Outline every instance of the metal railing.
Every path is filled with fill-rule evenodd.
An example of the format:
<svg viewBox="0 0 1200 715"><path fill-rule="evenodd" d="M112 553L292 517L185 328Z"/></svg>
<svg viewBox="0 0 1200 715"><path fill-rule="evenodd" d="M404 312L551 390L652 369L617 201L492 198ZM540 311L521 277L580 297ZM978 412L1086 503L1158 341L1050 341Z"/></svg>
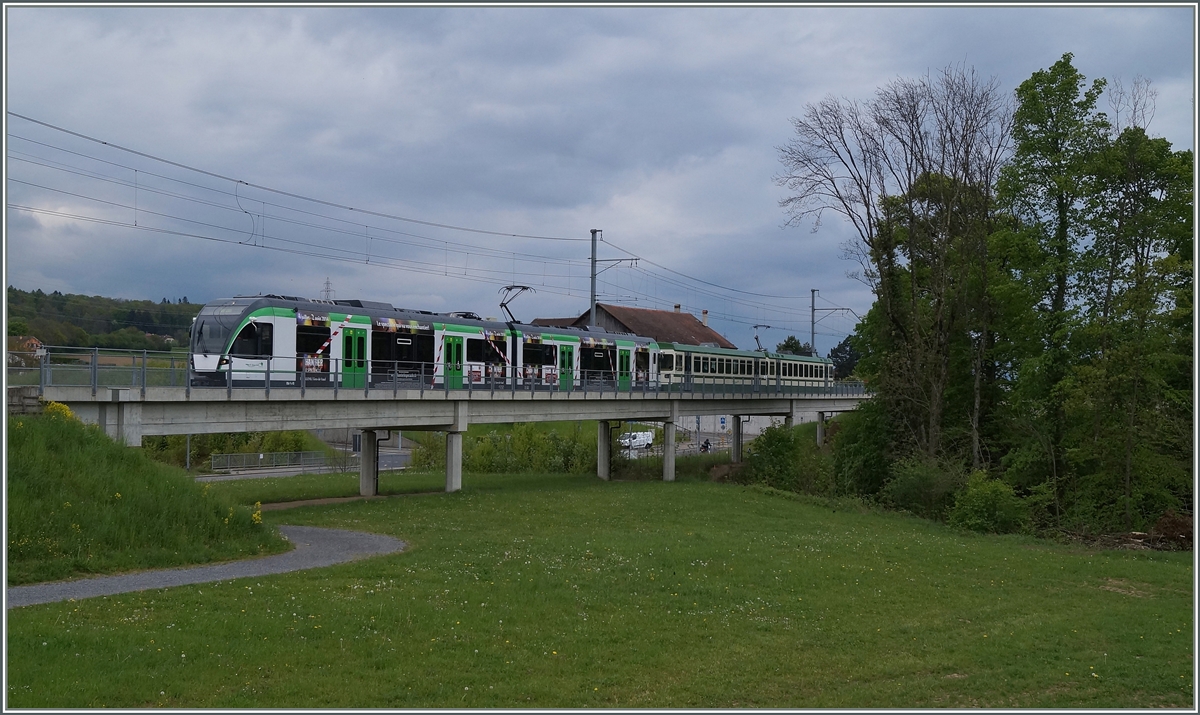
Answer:
<svg viewBox="0 0 1200 715"><path fill-rule="evenodd" d="M194 372L187 352L163 352L61 347L49 347L33 352L8 352L7 376L9 386L37 385L41 395L48 386L90 387L95 396L100 387L138 390L144 398L147 387L184 387L189 393L193 389L225 389L231 397L233 388L301 390L357 391L363 394L437 391L456 390L494 394L502 392L581 392L587 394L638 393L648 394L675 393L718 397L775 396L867 397L863 382L829 382L770 376L739 376L700 374L647 375L645 371L626 372L579 370L573 378L563 380L554 366L457 365L302 356L295 358L272 357L254 361L262 366L239 365L240 359L235 357L232 371L227 366L210 373Z"/></svg>
<svg viewBox="0 0 1200 715"><path fill-rule="evenodd" d="M347 453L330 458L323 452L317 451L299 452L251 453L211 454L211 468L213 472L225 472L290 468L298 468L308 470L327 471L333 469L348 471L359 468L359 455Z"/></svg>

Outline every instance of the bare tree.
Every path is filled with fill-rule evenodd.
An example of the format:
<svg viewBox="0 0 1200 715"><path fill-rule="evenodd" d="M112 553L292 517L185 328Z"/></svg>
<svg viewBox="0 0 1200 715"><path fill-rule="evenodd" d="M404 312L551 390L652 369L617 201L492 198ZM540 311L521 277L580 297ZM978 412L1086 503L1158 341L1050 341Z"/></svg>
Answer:
<svg viewBox="0 0 1200 715"><path fill-rule="evenodd" d="M932 457L940 449L945 391L950 377L951 343L971 330L980 337L976 369L982 372L982 357L986 350L987 314L984 295L973 295L966 289L968 272L986 267L993 191L1001 163L1006 155L1012 112L993 79L984 81L972 68L949 67L934 76L893 80L865 102L830 97L806 107L800 117L792 120L796 135L778 151L785 170L774 179L793 193L780 202L791 226L811 218L819 223L822 211L831 210L846 218L858 236L844 247L848 255L857 259L882 311L889 353L879 387L907 420L915 445Z"/></svg>

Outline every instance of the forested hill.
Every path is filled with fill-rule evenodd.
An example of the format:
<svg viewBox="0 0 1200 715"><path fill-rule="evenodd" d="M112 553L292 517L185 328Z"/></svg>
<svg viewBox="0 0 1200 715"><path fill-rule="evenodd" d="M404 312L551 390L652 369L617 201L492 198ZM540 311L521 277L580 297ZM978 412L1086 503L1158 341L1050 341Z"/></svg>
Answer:
<svg viewBox="0 0 1200 715"><path fill-rule="evenodd" d="M129 300L54 292L48 294L39 289L32 292L23 291L10 286L7 290L8 335L32 335L47 345L162 350L187 344L192 320L203 306L187 302L187 297L171 299L163 297L159 303L149 300Z"/></svg>

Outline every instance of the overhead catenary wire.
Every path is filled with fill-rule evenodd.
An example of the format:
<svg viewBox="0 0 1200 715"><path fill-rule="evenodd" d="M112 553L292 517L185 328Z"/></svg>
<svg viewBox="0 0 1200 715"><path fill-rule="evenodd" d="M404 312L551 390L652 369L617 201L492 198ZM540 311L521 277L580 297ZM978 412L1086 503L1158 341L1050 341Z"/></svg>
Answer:
<svg viewBox="0 0 1200 715"><path fill-rule="evenodd" d="M577 296L573 288L574 266L584 267L586 259L522 252L438 238L304 208L253 197L260 207L243 207L243 187L354 214L450 230L515 239L580 242L590 239L517 233L460 226L360 208L249 182L109 142L11 111L8 115L114 150L233 184L232 192L10 133L8 137L131 172L137 177L152 177L233 199L232 205L151 185L145 178L134 181L31 155L9 148L10 159L119 186L131 186L135 192L134 217L156 217L202 228L198 231L153 226L148 229L164 235L189 236L228 243L232 242L210 232L237 232L250 246L327 259L360 262L433 274L462 274L456 277L499 283L491 278L502 276L505 282L524 280L553 295ZM729 287L675 270L631 251L609 240L601 239L615 249L659 270L629 267L630 285L621 284L621 272L614 273L615 282L597 281L607 289L617 289L604 299L667 307L679 302L693 307L702 299L712 318L751 325L762 321L760 313L769 311L775 324L801 326L806 307L777 303L808 298L755 292ZM147 210L136 197L152 195L250 216L249 238L245 229L189 218L176 212ZM361 250L272 235L262 224L274 224L347 237L355 235ZM11 208L143 230L148 228L103 217L27 205L9 204ZM446 254L440 261L421 261L417 256L401 257L379 249L384 243ZM117 207L125 204L9 177L11 181ZM688 297L682 301L659 293L664 289L681 291ZM502 259L507 264L503 270L488 269L487 262ZM783 320L779 313L796 316L796 320ZM550 271L549 267L564 267L566 272ZM285 246L266 246L268 239ZM452 252L462 261L448 260Z"/></svg>
<svg viewBox="0 0 1200 715"><path fill-rule="evenodd" d="M753 308L765 308L773 310L793 310L790 307L784 306L765 304L755 301L747 301L743 299L733 298L716 293L708 292L709 295L720 300L732 300L732 302L738 303ZM748 295L767 295L765 294L756 294L746 291L738 291L738 289L729 289L724 286L692 277L678 271L664 267L657 263L652 261L646 261L689 280L697 281L721 290L731 290ZM351 224L356 227L362 224L332 217L321 214L317 214L292 207L286 207L276 204L271 204L272 206L290 211L294 211L310 215L318 216L322 219ZM517 255L521 255L529 257L535 257L530 254L522 254L518 252L502 251L479 246L469 245L470 249L487 253L496 256L502 255L506 258ZM253 243L254 234L257 230L253 215L240 206L240 200L238 196L237 185L242 184L250 185L245 182L239 182L235 181L235 189L233 193L235 202L239 204L239 208L229 210L238 210L251 216L252 221L251 232L251 243ZM176 166L186 167L191 169L219 177L225 180L231 180L226 177L203 170L192 168L178 162L171 162L166 159L162 160L170 163ZM443 246L448 246L448 242L438 239L433 239L429 237L418 236L414 234L406 234L425 240L436 241L440 241ZM565 259L557 258L552 258L541 256L535 256L539 259L562 263ZM78 152L63 149L66 151L75 155L87 158L95 158ZM315 224L304 222L298 222L293 219L292 221L294 225L302 225L315 227ZM113 162L108 162L102 159L97 159L106 163L124 168L131 168L124 165ZM667 284L674 284L682 287L683 284L665 277ZM618 249L634 255L625 249L606 240L606 242ZM265 213L265 206L267 202L263 201L264 209L262 216L264 220L268 217ZM289 220L273 214L270 217L280 220ZM141 152L136 152L136 150L127 150L140 155L151 156ZM327 205L334 206L341 206L331 202L322 202ZM499 234L509 236L520 236L523 234L513 234ZM53 146L42 142L34 142L44 146ZM297 195L286 192L278 192L286 195L297 196ZM404 232L391 231L404 236ZM86 137L84 137L91 141L101 141ZM103 142L99 142L109 146L117 146ZM173 181L178 181L170 177L163 177ZM125 183L123 180L117 179L117 183ZM66 132L78 135L78 133L74 133L67 129ZM192 200L191 197L182 197L186 200ZM104 181L103 177L96 176L95 178L100 178ZM334 230L327 227L324 230ZM433 226L432 222L425 222ZM26 141L35 141L30 139ZM390 229L381 229L387 231ZM89 175L95 176L93 173ZM229 192L222 192L228 194ZM706 292L702 290L699 292ZM51 125L52 128L56 128Z"/></svg>
<svg viewBox="0 0 1200 715"><path fill-rule="evenodd" d="M587 238L531 235L487 230L428 221L364 209L281 190L234 178L182 163L160 157L99 139L8 110L8 114L46 127L51 129L148 159L227 181L238 182L257 189L301 200L341 209L389 219L452 230L488 235L539 240L582 242L591 240Z"/></svg>

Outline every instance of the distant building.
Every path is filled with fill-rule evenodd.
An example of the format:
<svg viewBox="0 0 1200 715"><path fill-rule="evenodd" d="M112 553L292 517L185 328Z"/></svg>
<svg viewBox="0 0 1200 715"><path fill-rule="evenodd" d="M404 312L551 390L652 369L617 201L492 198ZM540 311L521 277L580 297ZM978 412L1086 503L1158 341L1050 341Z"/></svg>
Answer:
<svg viewBox="0 0 1200 715"><path fill-rule="evenodd" d="M23 366L37 366L38 358L34 355L35 351L43 348L41 341L32 336L7 336L7 364L14 367Z"/></svg>
<svg viewBox="0 0 1200 715"><path fill-rule="evenodd" d="M673 311L657 310L597 303L597 325L611 332L631 333L663 342L711 346L736 349L736 346L707 325L708 311L704 309L701 320L689 313L682 313L678 304ZM533 325L548 327L583 327L588 325L590 318L590 310L575 318L537 318L532 321Z"/></svg>

